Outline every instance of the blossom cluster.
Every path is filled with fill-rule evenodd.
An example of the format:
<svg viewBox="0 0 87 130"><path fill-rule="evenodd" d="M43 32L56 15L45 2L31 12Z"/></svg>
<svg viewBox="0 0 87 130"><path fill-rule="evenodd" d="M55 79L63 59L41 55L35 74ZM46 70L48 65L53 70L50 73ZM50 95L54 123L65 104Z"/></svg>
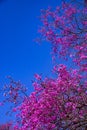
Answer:
<svg viewBox="0 0 87 130"><path fill-rule="evenodd" d="M19 127L16 126L16 129L23 130L58 130L62 129L75 130L76 128L85 129L87 126L87 84L85 81L83 86L81 83L81 77L76 70L72 70L72 72L68 71L64 65L61 65L54 71L59 73L56 79L45 78L43 81L39 81L35 82L34 87L36 88L34 92L27 98L25 100L19 108L20 112L20 113L18 116L19 119L21 116L21 121L18 122L18 124L21 124L21 127L17 126Z"/></svg>
<svg viewBox="0 0 87 130"><path fill-rule="evenodd" d="M42 24L41 28L38 30L41 35L41 37L42 39L47 41L51 43L53 49L52 53L54 58L54 54L58 54L58 56L65 58L68 56L68 58L72 57L74 62L80 67L80 71L84 71L87 72L87 6L85 7L81 5L78 9L78 6L74 4L66 3L63 2L61 7L57 6L55 10L52 10L50 7L46 10L42 10L41 16L41 20Z"/></svg>

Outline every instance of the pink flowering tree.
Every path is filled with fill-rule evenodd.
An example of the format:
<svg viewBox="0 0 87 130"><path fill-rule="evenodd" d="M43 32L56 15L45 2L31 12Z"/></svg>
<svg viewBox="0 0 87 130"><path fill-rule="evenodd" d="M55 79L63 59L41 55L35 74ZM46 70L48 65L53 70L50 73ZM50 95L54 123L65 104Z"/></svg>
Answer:
<svg viewBox="0 0 87 130"><path fill-rule="evenodd" d="M52 55L53 61L54 59L59 57L65 59L63 60L67 60L71 57L76 66L76 69L71 69L73 68L67 69L69 68L62 64L54 66L53 71L56 75L56 78L47 78L43 79L40 75L36 74L35 75L35 81L33 82L33 86L35 91L30 94L30 96L26 96L25 91L19 84L12 82L10 82L15 84L15 86L10 84L10 87L5 87L9 89L9 93L7 93L9 98L9 102L11 102L18 103L19 99L19 93L21 89L22 91L25 95L22 102L19 106L18 106L14 108L14 111L18 111L16 125L15 123L14 129L17 130L86 130L87 128L87 79L86 81L87 75L87 1L85 0L80 2L78 1L72 0L70 3L66 2L62 2L61 6L56 7L55 11L50 8L46 10L42 10L41 16L42 26L39 30L39 32L41 35L41 39L50 42L52 46Z"/></svg>
<svg viewBox="0 0 87 130"><path fill-rule="evenodd" d="M39 30L39 31L41 35L41 39L44 40L45 40L51 43L53 51L52 52L53 56L51 57L55 58L55 55L53 54L56 54L61 57L65 59L70 58L72 57L74 62L80 67L80 71L84 71L87 72L87 6L84 6L87 4L81 2L76 4L76 2L68 3L63 2L60 8L59 6L54 10L53 10L50 8L49 8L46 10L42 10L41 20L42 22L42 26ZM72 0L74 1L76 0Z"/></svg>
<svg viewBox="0 0 87 130"><path fill-rule="evenodd" d="M86 1L82 3L78 2L76 5L73 0L71 3L67 3L63 2L61 6L62 7L58 7L54 10L53 11L50 7L46 10L42 10L41 19L43 26L39 29L39 33L41 34L41 39L50 42L52 46L52 56L54 60L55 56L56 55L66 60L67 57L72 58L72 59L75 63L76 64L78 69L72 69L72 67L69 71L66 66L61 64L62 65L56 65L53 70L56 74L57 75L55 79L46 78L43 80L40 75L35 75L35 76L37 80L33 84L35 91L27 98L25 98L25 100L18 109L21 113L17 116L20 118L17 125L16 123L15 129L26 130L72 130L78 129L79 130L83 130L87 129L87 83L86 79L87 67L87 10Z"/></svg>
<svg viewBox="0 0 87 130"><path fill-rule="evenodd" d="M21 116L21 120L18 121L16 127L15 125L15 129L24 130L67 130L74 130L78 129L79 130L86 129L87 127L87 82L84 83L84 85L80 82L82 77L78 74L77 70L73 70L70 72L65 68L67 67L61 64L58 68L57 65L54 69L54 70L56 74L58 73L57 77L54 79L45 78L44 80L38 80L33 83L34 89L35 87L35 92L34 92L27 98L25 100L18 109L20 110L20 114L18 116L19 119ZM20 128L18 124L22 124Z"/></svg>

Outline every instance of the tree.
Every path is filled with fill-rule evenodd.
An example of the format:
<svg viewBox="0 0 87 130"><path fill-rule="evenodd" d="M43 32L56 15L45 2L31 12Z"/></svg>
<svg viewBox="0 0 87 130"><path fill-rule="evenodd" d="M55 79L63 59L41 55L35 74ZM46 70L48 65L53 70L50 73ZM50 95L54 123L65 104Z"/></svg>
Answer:
<svg viewBox="0 0 87 130"><path fill-rule="evenodd" d="M72 57L74 62L76 62L79 67L80 67L80 71L87 71L87 9L84 5L83 3L82 7L80 4L79 8L76 3L71 3L73 4L63 2L62 7L58 7L54 10L53 10L50 8L49 8L46 10L42 10L41 20L43 24L43 25L39 30L39 31L41 34L41 39L45 39L51 43L53 50L53 56L54 58L54 53L59 55L62 57L67 58L68 55L68 58Z"/></svg>
<svg viewBox="0 0 87 130"><path fill-rule="evenodd" d="M35 92L32 93L29 98L25 99L25 100L22 104L19 109L21 113L19 115L19 119L21 115L21 122L18 123L21 124L22 128L21 126L20 130L61 130L61 129L65 130L69 129L70 130L81 129L79 130L86 129L87 127L87 83L86 83L83 85L80 84L81 78L77 71L73 70L72 71L72 72L67 71L66 66L62 65L61 64L59 68L56 67L55 71L56 73L59 72L59 74L56 79L52 79L46 78L42 81L38 81L33 83L33 84L35 88Z"/></svg>
<svg viewBox="0 0 87 130"><path fill-rule="evenodd" d="M59 6L54 10L53 11L50 7L46 10L42 10L41 19L41 20L43 24L39 31L41 35L41 40L46 40L50 42L52 46L52 56L54 60L55 55L59 56L64 59L67 60L71 57L77 67L75 69L71 68L69 69L64 65L63 64L54 66L53 71L56 75L56 78L48 78L42 79L41 75L35 74L36 81L32 83L34 84L33 85L35 90L29 97L25 96L23 101L20 106L15 109L19 111L19 113L17 116L17 124L15 125L15 129L20 130L86 130L87 128L87 79L86 81L87 75L87 8L84 4L79 6L78 7L79 1L77 5L73 1L70 3L63 2L60 8ZM14 90L13 88L12 91Z"/></svg>

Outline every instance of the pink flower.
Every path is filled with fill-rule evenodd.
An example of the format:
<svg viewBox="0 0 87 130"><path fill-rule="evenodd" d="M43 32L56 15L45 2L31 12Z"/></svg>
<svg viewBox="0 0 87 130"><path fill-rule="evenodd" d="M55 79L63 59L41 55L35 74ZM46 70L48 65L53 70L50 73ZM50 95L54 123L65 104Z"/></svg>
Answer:
<svg viewBox="0 0 87 130"><path fill-rule="evenodd" d="M37 80L41 80L41 76L37 74L34 75L34 76Z"/></svg>

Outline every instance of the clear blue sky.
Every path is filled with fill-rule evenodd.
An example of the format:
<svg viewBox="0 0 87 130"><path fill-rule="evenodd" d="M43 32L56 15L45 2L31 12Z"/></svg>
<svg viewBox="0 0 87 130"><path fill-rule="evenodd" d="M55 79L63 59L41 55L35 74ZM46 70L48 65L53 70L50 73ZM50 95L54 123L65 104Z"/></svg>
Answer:
<svg viewBox="0 0 87 130"><path fill-rule="evenodd" d="M50 44L44 43L41 45L39 45L33 41L36 37L38 37L37 31L38 27L41 24L39 18L38 20L38 16L40 16L40 9L46 9L49 5L53 7L59 5L60 1L58 0L12 0L0 0L0 88L4 84L6 80L5 77L9 75L13 77L16 80L21 80L23 84L25 84L28 88L29 86L29 92L33 91L32 90L31 81L33 78L34 73L42 73L46 76L49 76L51 72L52 66L52 62L50 52ZM9 118L4 115L4 111L1 110L0 116L0 122L4 122L8 120ZM6 109L5 107L4 110Z"/></svg>
<svg viewBox="0 0 87 130"><path fill-rule="evenodd" d="M44 43L44 44L40 46L36 43L33 41L37 36L37 30L39 25L41 24L39 19L38 16L40 16L40 9L45 8L46 8L50 5L55 7L55 6L59 4L59 0L43 0L45 1L39 0L0 0L0 62L0 80L4 79L6 75L11 75L14 79L18 80L20 79L23 83L28 84L33 77L33 74L36 73L41 73L46 72L46 74L48 74L50 70L49 68L51 67L51 62L50 49L49 44Z"/></svg>

